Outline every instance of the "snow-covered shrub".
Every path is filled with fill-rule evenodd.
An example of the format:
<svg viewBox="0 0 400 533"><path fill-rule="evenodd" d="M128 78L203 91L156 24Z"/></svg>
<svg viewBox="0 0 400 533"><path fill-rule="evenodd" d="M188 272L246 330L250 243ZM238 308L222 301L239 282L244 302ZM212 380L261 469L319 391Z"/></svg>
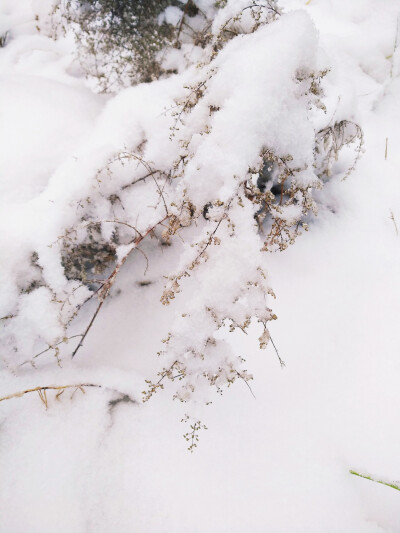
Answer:
<svg viewBox="0 0 400 533"><path fill-rule="evenodd" d="M356 147L355 149L356 155L351 165L346 170L343 176L343 179L353 171L358 160L362 152L363 140L363 134L359 125L346 119L329 125L319 131L316 136L315 153L316 161L315 165L318 170L318 176L323 180L328 178L332 175L334 163L338 161L340 152L344 147L348 147L355 143Z"/></svg>
<svg viewBox="0 0 400 533"><path fill-rule="evenodd" d="M234 354L228 342L217 333L224 326L246 332L253 319L261 323L260 348L265 348L269 341L268 321L276 319L270 300L275 297L268 280L268 253L291 245L318 209L312 191L321 188L326 177L334 172L341 148L363 138L357 125L344 121L317 130L312 121L324 115L322 78L328 73L318 61L318 32L304 11L281 14L275 2L248 5L242 0L203 6L202 22L211 12L214 16L198 43L181 41L179 46L165 51L164 64L182 73L128 89L111 100L99 124L97 134L82 149L78 157L58 170L53 183L68 185L60 196L56 184L47 217L52 220L45 238L27 241L13 278L12 296L3 305L3 360L14 369L28 360L40 366L39 354L53 350L59 361L77 355L103 305L113 292L122 268L135 269L135 258L138 253L154 268L154 280L160 287L161 304L171 307L171 320L160 356L159 376L148 379L143 399L147 400L169 382L173 397L184 402L196 396L209 403L212 389L220 393L238 379L247 383L253 377L247 372L244 359ZM91 312L82 321L79 311L90 306ZM188 64L188 46L193 51L194 63Z"/></svg>
<svg viewBox="0 0 400 533"><path fill-rule="evenodd" d="M280 13L274 0L261 4L254 1L246 4L242 2L230 2L229 7L225 3L200 0L131 0L127 1L113 0L58 0L53 11L53 35L59 34L59 27L63 25L64 31L72 30L77 41L80 62L89 77L95 82L95 86L102 91L113 91L142 82L149 82L161 77L181 71L183 66L208 59L210 54L215 55L227 41L240 34L252 32L262 25L273 20ZM222 6L224 14L216 27L214 22Z"/></svg>
<svg viewBox="0 0 400 533"><path fill-rule="evenodd" d="M185 21L198 15L199 11L195 3L191 0L184 5L178 0L59 0L52 14L58 16L55 25L55 34L59 33L57 27L60 23L64 24L65 30L72 29L77 40L79 59L88 76L96 80L98 88L104 91L114 90L140 82L150 82L166 72L162 67L160 53L169 46L178 46L182 27Z"/></svg>

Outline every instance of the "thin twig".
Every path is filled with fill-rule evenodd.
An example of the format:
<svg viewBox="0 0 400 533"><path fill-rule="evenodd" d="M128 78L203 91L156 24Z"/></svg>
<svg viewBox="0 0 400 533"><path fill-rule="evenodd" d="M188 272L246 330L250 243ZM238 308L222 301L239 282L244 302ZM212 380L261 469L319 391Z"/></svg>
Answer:
<svg viewBox="0 0 400 533"><path fill-rule="evenodd" d="M146 175L138 179L131 183L125 185L121 187L121 190L124 190L140 182L145 180L149 177L160 171L154 170L153 170Z"/></svg>
<svg viewBox="0 0 400 533"><path fill-rule="evenodd" d="M284 361L282 360L280 356L273 340L270 334L270 339L273 346L275 350L277 356L279 360L280 364L282 368L286 366Z"/></svg>
<svg viewBox="0 0 400 533"><path fill-rule="evenodd" d="M200 259L200 258L211 244L212 240L223 220L227 218L227 213L232 202L232 200L230 200L223 214L219 220L214 230L209 235L209 237L204 247L197 256L194 261L195 262Z"/></svg>
<svg viewBox="0 0 400 533"><path fill-rule="evenodd" d="M17 392L3 397L0 397L0 401L8 400L9 399L21 397L26 394L33 392L37 392L42 395L40 399L45 398L42 400L45 404L45 400L47 403L47 399L45 395L45 391L50 390L59 390L57 391L64 390L70 388L94 387L98 388L102 388L102 385L95 384L89 383L82 384L77 384L58 386L53 385L45 386L41 386L30 389L25 389L27 390Z"/></svg>
<svg viewBox="0 0 400 533"><path fill-rule="evenodd" d="M241 378L249 389L251 393L254 398L255 400L256 398L256 396L255 396L251 387L246 379L244 379L242 375L236 370L235 371L236 373L239 378Z"/></svg>
<svg viewBox="0 0 400 533"><path fill-rule="evenodd" d="M32 363L32 360L49 351L53 349L57 349L55 347L63 343L67 343L69 340L75 338L83 336L79 334L78 335L74 335L65 339L63 339L54 345L50 346L46 349L40 352L35 355L29 360L24 361L24 362L17 366L22 366L28 363Z"/></svg>
<svg viewBox="0 0 400 533"><path fill-rule="evenodd" d="M181 33L184 22L185 16L187 12L189 6L191 2L188 0L185 5L183 11L183 12L177 31L174 47L177 48L179 47L179 41L180 33Z"/></svg>
<svg viewBox="0 0 400 533"><path fill-rule="evenodd" d="M395 227L396 234L397 236L399 235L398 228L394 215L393 211L390 211L391 215L390 218L393 222Z"/></svg>
<svg viewBox="0 0 400 533"><path fill-rule="evenodd" d="M140 252L144 257L146 262L146 266L143 275L146 275L147 272L149 267L149 262L148 258L146 254L142 249L137 246L136 245L135 250L136 250Z"/></svg>
<svg viewBox="0 0 400 533"><path fill-rule="evenodd" d="M104 299L102 299L99 304L93 316L92 317L90 322L85 331L81 336L81 338L77 346L73 352L71 357L74 357L83 344L84 341L96 318L104 302Z"/></svg>
<svg viewBox="0 0 400 533"><path fill-rule="evenodd" d="M280 16L281 14L267 2L267 5L258 4L254 3L253 4L248 6L241 10L243 12L248 9L255 8L253 7L258 7L265 8L275 13L275 14Z"/></svg>
<svg viewBox="0 0 400 533"><path fill-rule="evenodd" d="M162 220L158 222L147 230L144 234L140 234L134 241L128 251L116 266L113 271L98 292L98 295L100 302L78 344L71 356L74 357L78 351L82 346L84 341L90 330L107 297L108 296L120 270L132 252L137 249L138 244L146 238L157 226L165 221L169 216L165 216Z"/></svg>
<svg viewBox="0 0 400 533"><path fill-rule="evenodd" d="M140 237L141 235L141 234L137 229L136 227L126 222L118 220L119 219L116 219L112 220L107 220L95 222L92 223L94 224L106 222L104 223L113 223L123 225L129 227L129 228L134 230Z"/></svg>
<svg viewBox="0 0 400 533"><path fill-rule="evenodd" d="M155 177L153 175L152 178L155 183L159 193L161 199L162 199L164 206L166 214L167 217L168 215L168 209L164 196L163 191L160 187Z"/></svg>

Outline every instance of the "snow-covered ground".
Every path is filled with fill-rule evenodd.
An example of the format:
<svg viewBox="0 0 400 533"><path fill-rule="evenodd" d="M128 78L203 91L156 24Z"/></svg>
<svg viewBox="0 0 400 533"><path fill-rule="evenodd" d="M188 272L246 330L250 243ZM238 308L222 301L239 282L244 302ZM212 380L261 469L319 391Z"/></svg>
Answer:
<svg viewBox="0 0 400 533"><path fill-rule="evenodd" d="M132 269L144 270L146 260L138 255L135 266L122 270L118 281L123 292L113 295L101 311L81 351L58 367L51 356L39 370L26 365L16 371L6 358L0 374L0 397L40 385L78 383L101 383L105 389L66 390L58 401L50 391L48 410L35 393L0 402L0 533L294 533L370 533L400 530L400 491L349 474L351 469L391 483L400 480L400 384L400 150L400 48L395 47L400 0L281 0L284 11L305 9L319 32L319 63L330 68L325 87L328 112L356 121L363 128L365 152L346 181L331 180L321 193L321 210L307 232L285 251L268 255L270 282L277 297L271 304L279 319L270 325L271 336L286 366L282 369L271 344L262 352L258 346L259 327L253 323L247 336L239 332L224 335L236 354L246 356L253 394L241 380L209 406L196 405L196 414L207 426L194 453L188 453L181 420L186 408L161 391L145 404L140 403L144 382L154 369L160 340L166 333L172 308L159 305L160 283L141 288L130 281ZM146 117L146 108L136 90L112 97L94 94L72 60L74 43L69 39L54 41L36 31L35 13L43 20L50 4L46 1L0 0L1 26L12 28L13 38L0 52L0 208L2 281L1 309L16 297L13 287L16 266L25 259L25 243L45 248L57 232L57 224L72 215L51 206L62 206L63 195L73 197L86 167L82 163L74 176L74 154L99 153L119 136L131 137L129 112ZM23 339L27 327L40 327L41 316L31 317L29 308L19 322ZM128 394L135 401L116 401L110 388ZM155 88L151 94L162 114L164 101ZM157 266L150 265L149 276L158 274Z"/></svg>

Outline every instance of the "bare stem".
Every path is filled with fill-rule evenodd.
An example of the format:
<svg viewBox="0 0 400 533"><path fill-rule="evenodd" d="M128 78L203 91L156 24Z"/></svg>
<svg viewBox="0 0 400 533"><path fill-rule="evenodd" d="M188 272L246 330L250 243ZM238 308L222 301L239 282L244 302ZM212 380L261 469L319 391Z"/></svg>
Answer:
<svg viewBox="0 0 400 533"><path fill-rule="evenodd" d="M273 340L271 336L270 335L270 339L275 351L278 358L281 366L282 368L286 366L284 361L282 360L280 356Z"/></svg>
<svg viewBox="0 0 400 533"><path fill-rule="evenodd" d="M26 394L34 392L38 392L43 402L47 407L47 400L45 391L50 390L57 390L59 391L71 388L77 389L81 389L84 387L91 387L102 388L102 386L97 384L87 383L77 384L58 386L53 385L45 386L41 386L30 389L23 390L3 397L0 397L0 401L21 397Z"/></svg>
<svg viewBox="0 0 400 533"><path fill-rule="evenodd" d="M72 355L73 358L82 346L82 345L102 307L104 302L109 294L120 270L132 252L137 249L137 246L160 224L161 224L168 218L168 214L164 218L151 227L143 234L139 234L137 238L133 242L125 256L121 259L100 289L98 293L99 303L88 325Z"/></svg>

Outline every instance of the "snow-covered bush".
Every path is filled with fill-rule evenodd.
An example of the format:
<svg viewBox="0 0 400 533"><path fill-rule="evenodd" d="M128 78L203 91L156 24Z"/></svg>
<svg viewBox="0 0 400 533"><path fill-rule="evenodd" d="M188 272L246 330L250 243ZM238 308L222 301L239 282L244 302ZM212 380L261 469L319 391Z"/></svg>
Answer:
<svg viewBox="0 0 400 533"><path fill-rule="evenodd" d="M2 267L12 286L2 304L3 362L15 370L27 361L39 367L43 353L56 355L59 362L78 354L104 304L118 306L118 299L107 301L116 291L121 268L131 269L136 277L135 259L139 253L152 268L152 281L141 275L143 288L150 282L159 284L161 304L171 307L171 319L160 357L159 376L149 377L144 394L145 401L169 382L173 397L184 402L196 396L209 403L212 389L220 393L237 380L251 381L244 359L233 354L230 344L218 332L224 326L245 332L253 319L261 323L260 348L265 348L269 341L268 321L276 319L271 301L275 297L268 279L268 252L286 249L307 226L318 208L313 194L331 174L344 174L339 158L342 147L355 146L357 158L361 148L362 136L359 126L345 120L336 124L326 120L322 129L314 125L324 121L323 80L327 71L318 59L318 34L309 17L302 10L283 15L274 1L254 5L242 0L231 0L215 6L210 2L192 2L191 32L184 32L185 7L169 6L158 19L162 29L178 8L179 45L165 48L161 63L163 70L180 73L126 90L110 101L98 125L95 138L89 139L78 155L57 169L41 208L47 226L25 238L16 257ZM100 32L111 31L103 11L115 3L89 2L83 16L93 17L97 5L100 13ZM135 61L129 65L141 80L143 73ZM88 29L96 27L97 18L89 18ZM141 4L126 3L129 9L139 9ZM95 41L106 58L103 41ZM117 46L112 39L106 45ZM132 47L139 46L133 37Z"/></svg>
<svg viewBox="0 0 400 533"><path fill-rule="evenodd" d="M210 52L214 55L219 51L226 41L240 34L252 32L262 25L275 19L280 13L274 0L261 4L253 1L240 7L240 3L214 2L189 0L185 2L178 0L57 0L52 12L53 24L52 32L54 36L60 35L60 28L65 32L72 31L77 41L79 60L87 75L93 81L96 88L102 91L115 91L122 87L127 87L136 83L152 81L160 77L176 73L191 64L209 58ZM220 23L216 26L214 22L223 6L225 8Z"/></svg>
<svg viewBox="0 0 400 533"><path fill-rule="evenodd" d="M101 89L106 90L115 89L115 84L126 85L143 81L149 82L159 77L161 69L156 56L159 51L172 42L175 28L166 20L159 20L160 15L169 7L181 14L177 6L182 5L176 0L81 0L69 1L57 3L57 8L68 26L72 26L79 45L80 60L89 75L96 78Z"/></svg>
<svg viewBox="0 0 400 533"><path fill-rule="evenodd" d="M52 11L52 32L54 36L60 35L62 28L64 32L72 31L77 41L79 60L88 77L92 79L96 87L102 91L115 91L122 87L127 87L136 83L153 81L161 76L173 73L175 69L165 68L163 64L165 55L169 48L180 49L185 40L199 44L203 40L207 40L206 33L210 23L206 14L191 0L183 4L180 0L58 0Z"/></svg>

